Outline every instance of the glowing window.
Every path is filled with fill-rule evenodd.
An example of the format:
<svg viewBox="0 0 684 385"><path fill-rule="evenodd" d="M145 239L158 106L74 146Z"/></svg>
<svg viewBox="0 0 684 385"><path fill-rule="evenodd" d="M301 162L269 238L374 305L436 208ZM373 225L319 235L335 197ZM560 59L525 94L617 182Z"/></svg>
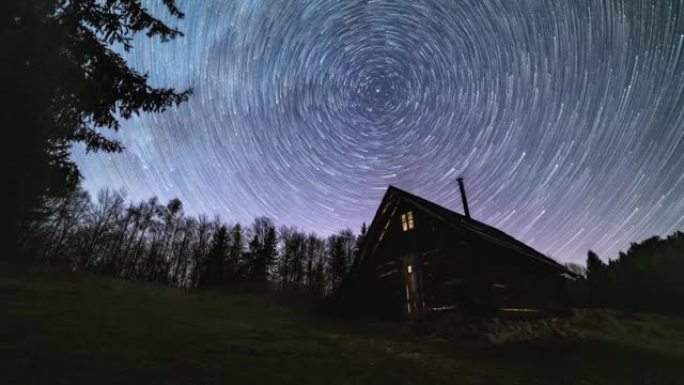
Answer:
<svg viewBox="0 0 684 385"><path fill-rule="evenodd" d="M414 220L412 211L405 212L407 213L401 215L402 229L404 231L408 231L413 229L414 227Z"/></svg>
<svg viewBox="0 0 684 385"><path fill-rule="evenodd" d="M413 269L412 270L412 265L408 265L407 267L407 271L410 275L411 274Z"/></svg>

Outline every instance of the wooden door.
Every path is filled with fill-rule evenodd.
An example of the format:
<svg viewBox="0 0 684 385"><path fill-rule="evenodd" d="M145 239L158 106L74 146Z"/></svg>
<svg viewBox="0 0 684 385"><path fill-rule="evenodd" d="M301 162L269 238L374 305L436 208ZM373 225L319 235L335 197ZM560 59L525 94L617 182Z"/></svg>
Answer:
<svg viewBox="0 0 684 385"><path fill-rule="evenodd" d="M424 315L425 304L423 292L422 279L422 272L419 255L415 254L411 254L402 257L403 277L403 290L405 297L405 311L406 317L411 319L422 318Z"/></svg>

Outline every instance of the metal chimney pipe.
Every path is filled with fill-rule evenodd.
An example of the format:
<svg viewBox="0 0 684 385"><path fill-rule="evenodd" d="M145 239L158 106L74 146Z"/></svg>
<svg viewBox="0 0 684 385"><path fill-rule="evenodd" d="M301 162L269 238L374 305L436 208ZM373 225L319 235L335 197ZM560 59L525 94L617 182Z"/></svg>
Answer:
<svg viewBox="0 0 684 385"><path fill-rule="evenodd" d="M468 205L467 198L464 185L463 179L464 178L461 177L457 178L457 180L459 185L460 193L462 201L463 208L465 215L467 218L471 218Z"/></svg>

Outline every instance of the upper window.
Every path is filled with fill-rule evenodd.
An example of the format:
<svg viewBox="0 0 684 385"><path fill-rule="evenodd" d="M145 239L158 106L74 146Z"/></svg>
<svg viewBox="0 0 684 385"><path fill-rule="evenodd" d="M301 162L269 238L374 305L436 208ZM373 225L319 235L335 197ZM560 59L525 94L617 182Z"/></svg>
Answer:
<svg viewBox="0 0 684 385"><path fill-rule="evenodd" d="M408 231L413 229L414 227L414 220L412 211L409 211L401 215L402 229L404 231Z"/></svg>

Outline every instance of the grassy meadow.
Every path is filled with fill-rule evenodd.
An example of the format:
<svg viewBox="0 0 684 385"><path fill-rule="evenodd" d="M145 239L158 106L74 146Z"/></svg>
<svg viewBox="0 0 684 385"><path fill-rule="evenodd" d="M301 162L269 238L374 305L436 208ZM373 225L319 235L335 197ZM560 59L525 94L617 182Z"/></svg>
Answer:
<svg viewBox="0 0 684 385"><path fill-rule="evenodd" d="M492 344L449 341L432 336L415 336L396 325L353 322L321 318L302 306L290 305L262 296L204 291L191 292L138 282L132 282L82 273L70 273L13 264L0 264L0 384L392 384L684 384L684 319L657 315L617 313L613 311L579 310L570 322L579 337L563 340Z"/></svg>

